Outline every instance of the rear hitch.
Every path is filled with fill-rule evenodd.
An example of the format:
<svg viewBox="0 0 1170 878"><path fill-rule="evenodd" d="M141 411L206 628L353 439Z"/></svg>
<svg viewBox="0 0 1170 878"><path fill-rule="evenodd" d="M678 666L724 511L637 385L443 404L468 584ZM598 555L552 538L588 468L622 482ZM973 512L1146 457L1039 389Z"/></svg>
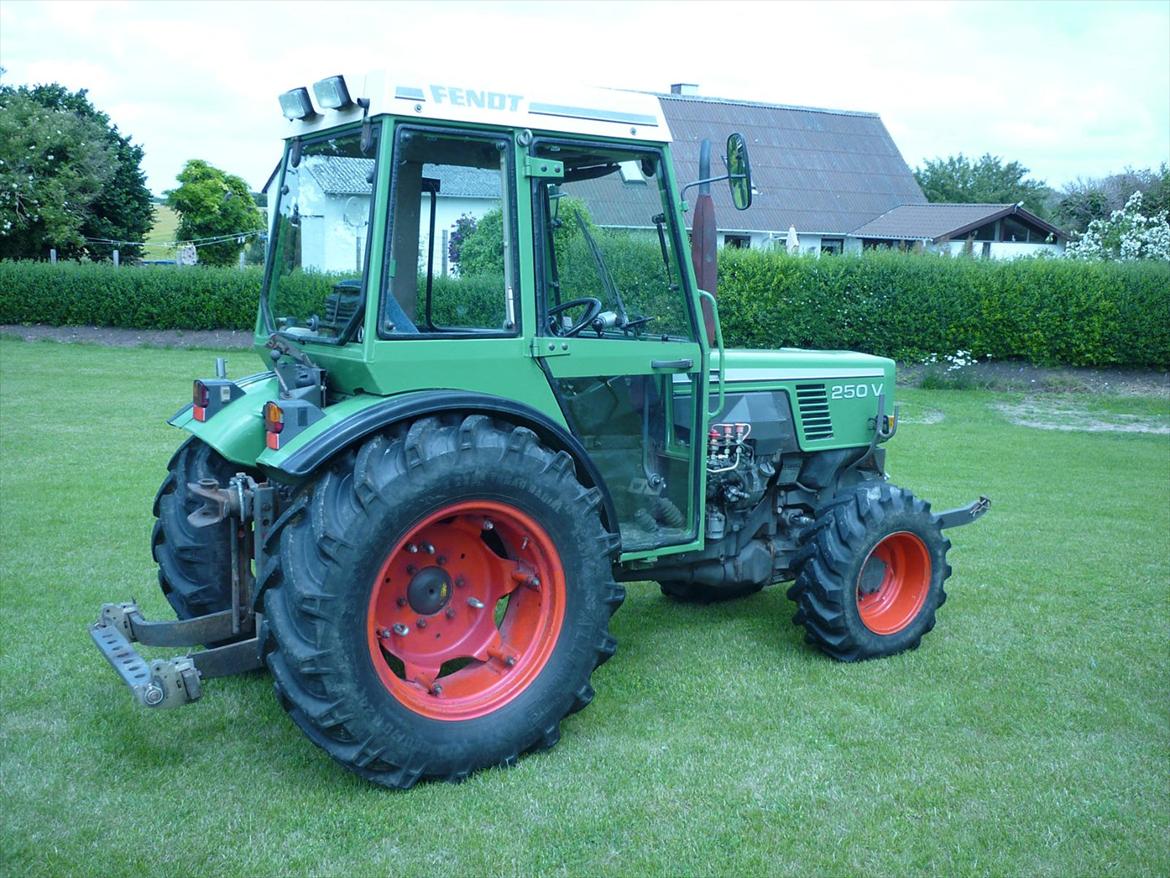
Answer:
<svg viewBox="0 0 1170 878"><path fill-rule="evenodd" d="M934 516L935 521L940 529L945 529L970 524L982 517L990 508L991 502L989 498L982 496L977 500L967 505L939 513Z"/></svg>
<svg viewBox="0 0 1170 878"><path fill-rule="evenodd" d="M150 622L144 619L134 601L103 605L99 619L90 626L90 635L99 649L132 692L136 700L145 707L176 707L198 700L202 694L202 679L231 675L262 667L258 637L254 636L245 640L169 659L156 659L148 663L131 644L136 642L156 646L185 646L232 636L232 611L227 611L175 622Z"/></svg>
<svg viewBox="0 0 1170 878"><path fill-rule="evenodd" d="M175 707L194 702L202 696L202 679L227 676L263 667L258 637L259 617L253 605L255 579L252 571L263 569L267 538L275 520L275 489L241 474L235 477L223 489L211 481L189 485L190 489L204 500L204 506L188 515L189 521L198 528L231 519L231 608L190 619L163 622L145 620L134 601L104 604L98 620L89 627L91 638L140 703L147 707ZM131 644L140 643L149 646L184 647L231 640L236 641L175 658L146 661Z"/></svg>

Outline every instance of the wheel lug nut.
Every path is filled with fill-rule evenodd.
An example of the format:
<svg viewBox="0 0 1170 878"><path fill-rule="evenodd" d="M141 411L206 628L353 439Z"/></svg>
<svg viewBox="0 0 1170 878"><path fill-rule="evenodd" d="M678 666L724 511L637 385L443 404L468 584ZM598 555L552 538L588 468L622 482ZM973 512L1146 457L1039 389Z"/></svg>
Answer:
<svg viewBox="0 0 1170 878"><path fill-rule="evenodd" d="M389 638L391 634L390 629L384 628L377 628L377 635L381 638Z"/></svg>
<svg viewBox="0 0 1170 878"><path fill-rule="evenodd" d="M427 626L427 622L424 618L419 618L416 623L419 629L425 629Z"/></svg>
<svg viewBox="0 0 1170 878"><path fill-rule="evenodd" d="M457 588L462 588L465 584L464 578L460 576L456 578L454 583Z"/></svg>
<svg viewBox="0 0 1170 878"><path fill-rule="evenodd" d="M534 590L540 590L541 582L538 576L534 576L529 579L527 583L528 587Z"/></svg>
<svg viewBox="0 0 1170 878"><path fill-rule="evenodd" d="M402 623L396 623L393 627L393 632L400 636L406 636L410 630L409 626Z"/></svg>
<svg viewBox="0 0 1170 878"><path fill-rule="evenodd" d="M430 554L435 554L435 548L433 544L427 543L422 545L422 549L425 553Z"/></svg>
<svg viewBox="0 0 1170 878"><path fill-rule="evenodd" d="M431 691L433 695L437 696L441 695L443 690L441 685L436 683L432 686Z"/></svg>
<svg viewBox="0 0 1170 878"><path fill-rule="evenodd" d="M408 543L406 547L407 552L413 554L419 552L418 546L413 543Z"/></svg>
<svg viewBox="0 0 1170 878"><path fill-rule="evenodd" d="M476 597L471 597L467 599L467 604L474 609L481 609L484 607L484 603Z"/></svg>
<svg viewBox="0 0 1170 878"><path fill-rule="evenodd" d="M396 604L399 608L406 606L408 600L404 597L398 597L396 600Z"/></svg>
<svg viewBox="0 0 1170 878"><path fill-rule="evenodd" d="M494 529L494 523L489 519L484 519L482 526L482 530L490 531Z"/></svg>
<svg viewBox="0 0 1170 878"><path fill-rule="evenodd" d="M505 665L509 667L515 666L517 661L515 656L508 656L505 660Z"/></svg>
<svg viewBox="0 0 1170 878"><path fill-rule="evenodd" d="M448 607L445 612L446 619L453 619L455 616L455 611L453 607Z"/></svg>

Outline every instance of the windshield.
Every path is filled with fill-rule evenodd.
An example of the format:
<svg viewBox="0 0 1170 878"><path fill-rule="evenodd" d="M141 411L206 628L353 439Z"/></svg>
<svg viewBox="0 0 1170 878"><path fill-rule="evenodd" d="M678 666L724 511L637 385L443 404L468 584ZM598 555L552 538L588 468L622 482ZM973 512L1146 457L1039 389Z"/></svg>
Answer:
<svg viewBox="0 0 1170 878"><path fill-rule="evenodd" d="M693 326L676 245L677 237L663 173L661 154L656 151L609 150L546 142L536 145L536 155L564 162L563 178L541 181L546 259L544 269L546 330L557 335L694 340Z"/></svg>
<svg viewBox="0 0 1170 878"><path fill-rule="evenodd" d="M377 128L372 149L363 153L357 131L292 145L286 155L283 182L272 209L275 219L263 295L264 310L269 329L293 337L337 343L356 338L364 306L365 273L376 168Z"/></svg>

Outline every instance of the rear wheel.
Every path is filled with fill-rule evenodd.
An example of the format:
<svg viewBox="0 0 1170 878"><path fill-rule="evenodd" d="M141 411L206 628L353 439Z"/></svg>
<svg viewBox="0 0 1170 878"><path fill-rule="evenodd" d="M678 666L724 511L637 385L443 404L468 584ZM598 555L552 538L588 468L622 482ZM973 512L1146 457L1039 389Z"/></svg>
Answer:
<svg viewBox="0 0 1170 878"><path fill-rule="evenodd" d="M375 437L338 460L306 489L305 511L282 532L280 567L265 598L268 660L281 701L304 732L338 762L374 782L401 789L427 777L457 780L482 767L513 763L523 752L555 744L561 719L591 701L590 673L615 651L607 622L625 594L612 579L610 559L618 543L600 524L599 493L578 483L570 456L544 448L531 431L476 416L422 419L396 435Z"/></svg>
<svg viewBox="0 0 1170 878"><path fill-rule="evenodd" d="M797 563L797 578L787 594L799 607L792 621L806 629L806 639L837 660L852 661L891 655L918 646L922 637L934 627L936 610L947 600L943 584L951 572L945 557L950 546L932 516L928 504L907 491L882 482L858 485L818 512L815 523L807 535Z"/></svg>
<svg viewBox="0 0 1170 878"><path fill-rule="evenodd" d="M231 525L229 520L202 529L192 526L186 516L203 506L203 500L191 493L187 486L205 479L213 479L222 486L244 468L230 462L201 440L191 436L174 454L168 466L168 475L158 490L152 511L156 519L152 533L152 555L158 566L158 579L163 593L181 620L229 609L231 605Z"/></svg>

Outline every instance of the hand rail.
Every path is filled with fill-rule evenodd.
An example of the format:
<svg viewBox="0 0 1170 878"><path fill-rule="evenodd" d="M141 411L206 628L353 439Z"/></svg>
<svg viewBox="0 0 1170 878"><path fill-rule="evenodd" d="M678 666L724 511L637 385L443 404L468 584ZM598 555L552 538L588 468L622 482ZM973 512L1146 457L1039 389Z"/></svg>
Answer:
<svg viewBox="0 0 1170 878"><path fill-rule="evenodd" d="M700 296L708 300L711 306L717 347L719 354L718 383L718 403L716 409L712 412L708 406L707 417L713 417L718 416L722 410L725 402L725 364L726 360L724 344L716 299L713 294L704 290L699 290ZM707 375L707 380L710 381L710 370L708 362ZM708 392L707 403L709 407L709 394Z"/></svg>

